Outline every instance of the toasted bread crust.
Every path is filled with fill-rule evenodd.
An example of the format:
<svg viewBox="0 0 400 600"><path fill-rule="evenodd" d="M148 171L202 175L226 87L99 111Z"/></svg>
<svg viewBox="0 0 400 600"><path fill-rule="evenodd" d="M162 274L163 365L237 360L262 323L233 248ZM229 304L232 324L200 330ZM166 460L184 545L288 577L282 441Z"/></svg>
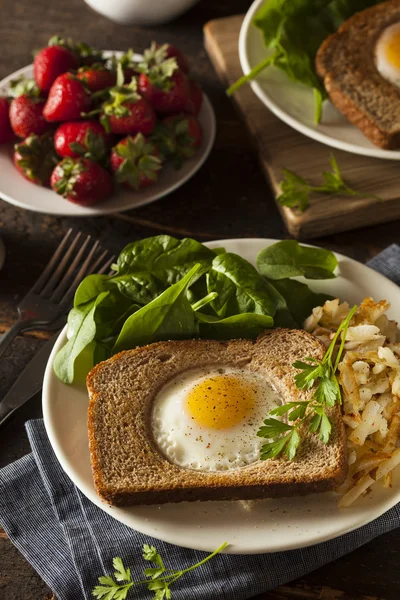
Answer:
<svg viewBox="0 0 400 600"><path fill-rule="evenodd" d="M357 13L343 24L336 33L331 35L321 44L316 57L316 72L323 80L325 88L331 101L339 111L347 117L349 121L359 128L370 141L381 148L394 149L400 147L400 90L381 76L376 67L374 53L376 41L385 28L400 20L400 0L390 0Z"/></svg>
<svg viewBox="0 0 400 600"><path fill-rule="evenodd" d="M264 374L278 392L285 398L308 399L311 392L300 392L294 384L292 362L309 354L319 359L324 355L324 346L315 338L301 330L278 329L264 332L255 343L248 340L236 340L229 342L198 340L161 342L133 350L123 352L96 366L88 375L87 384L90 399L88 417L89 442L94 483L99 495L113 505L157 504L182 501L252 499L306 494L331 490L344 481L347 467L345 430L338 407L331 409L329 415L333 426L331 440L325 447L316 436L307 435L300 447L295 460L289 461L283 458L254 463L236 470L221 472L203 472L186 469L171 463L159 452L152 438L149 417L152 400L159 389L178 373L190 368L220 364L239 367Z"/></svg>

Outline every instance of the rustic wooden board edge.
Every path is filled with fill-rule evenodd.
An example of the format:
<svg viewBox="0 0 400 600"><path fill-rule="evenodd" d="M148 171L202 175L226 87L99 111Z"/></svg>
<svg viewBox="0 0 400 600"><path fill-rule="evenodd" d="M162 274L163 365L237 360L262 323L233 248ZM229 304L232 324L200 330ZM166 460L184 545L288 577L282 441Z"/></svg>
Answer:
<svg viewBox="0 0 400 600"><path fill-rule="evenodd" d="M334 233L342 232L400 219L400 187L396 190L388 190L386 186L381 193L381 199L372 196L358 197L357 198L332 195L327 196L319 195L312 198L310 208L303 213L277 204L282 217L289 232L294 237L306 239ZM271 122L279 123L279 127L288 134L299 144L299 151L323 151L328 155L331 150L293 130L273 116L255 95L249 86L244 86L232 98L233 102L250 133L263 171L276 194L280 191L276 169L276 165L272 166L270 158L271 152L270 148L258 133L258 124L246 116L246 106L258 103L265 119ZM219 78L228 86L241 74L238 54L234 68L228 64L227 57L232 58L225 50L227 31L231 31L230 35L236 41L244 15L236 15L220 19L210 20L204 27L204 46ZM345 160L355 162L359 171L362 164L367 171L373 169L393 173L393 187L396 183L394 173L399 167L398 162L356 156L345 152L335 151L335 155L341 156L344 165ZM367 180L364 190L367 194L371 186L371 180ZM330 210L331 203L335 203L335 212ZM345 174L346 166L340 170ZM231 75L236 69L236 75Z"/></svg>

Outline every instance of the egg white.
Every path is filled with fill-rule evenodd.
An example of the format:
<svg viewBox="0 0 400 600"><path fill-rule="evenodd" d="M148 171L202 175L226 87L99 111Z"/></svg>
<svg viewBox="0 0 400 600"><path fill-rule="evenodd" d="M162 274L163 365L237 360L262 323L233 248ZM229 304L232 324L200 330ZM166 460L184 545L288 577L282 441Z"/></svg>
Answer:
<svg viewBox="0 0 400 600"><path fill-rule="evenodd" d="M383 78L398 87L400 87L400 59L399 61L399 65L394 64L389 52L390 45L393 44L396 38L400 38L400 23L396 23L384 29L377 42L375 48L375 60L377 69ZM399 43L400 39L396 42ZM400 46L399 48L399 54L400 52Z"/></svg>
<svg viewBox="0 0 400 600"><path fill-rule="evenodd" d="M222 471L236 469L250 464L258 460L261 446L265 443L265 439L257 437L257 431L271 409L281 404L280 398L262 375L242 369L228 367L212 366L207 368L188 370L178 375L160 390L154 400L151 418L151 423L154 440L156 444L169 461L185 468L202 471ZM197 424L186 408L188 396L195 386L205 380L219 375L232 375L244 385L255 391L255 401L250 413L237 425L223 429L215 429Z"/></svg>

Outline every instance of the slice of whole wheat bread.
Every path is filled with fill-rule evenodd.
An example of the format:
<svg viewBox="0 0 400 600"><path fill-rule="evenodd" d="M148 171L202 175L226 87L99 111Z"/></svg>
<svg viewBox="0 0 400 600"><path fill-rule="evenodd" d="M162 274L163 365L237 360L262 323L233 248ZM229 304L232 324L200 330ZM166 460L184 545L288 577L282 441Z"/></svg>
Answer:
<svg viewBox="0 0 400 600"><path fill-rule="evenodd" d="M179 373L189 369L214 365L235 367L263 374L284 401L309 399L312 392L298 390L294 382L295 369L291 366L294 361L311 355L320 360L324 354L324 347L316 338L301 330L276 329L266 331L254 342L247 340L235 340L228 342L198 340L162 342L121 353L98 365L88 374L87 383L90 399L88 417L89 439L92 469L97 492L103 498L114 505L155 504L181 501L251 499L305 494L330 490L342 482L346 474L346 440L339 406L329 410L329 416L332 423L332 435L328 444L324 445L316 435L306 434L293 461L283 458L256 462L239 469L221 472L203 472L186 469L171 463L158 450L152 437L150 422L152 402L159 389Z"/></svg>
<svg viewBox="0 0 400 600"><path fill-rule="evenodd" d="M375 65L375 45L380 35L388 26L400 21L400 0L389 0L357 13L343 24L336 33L324 40L317 53L316 60L316 71L323 80L325 88L333 104L377 146L388 149L398 148L400 144L400 89L382 77Z"/></svg>

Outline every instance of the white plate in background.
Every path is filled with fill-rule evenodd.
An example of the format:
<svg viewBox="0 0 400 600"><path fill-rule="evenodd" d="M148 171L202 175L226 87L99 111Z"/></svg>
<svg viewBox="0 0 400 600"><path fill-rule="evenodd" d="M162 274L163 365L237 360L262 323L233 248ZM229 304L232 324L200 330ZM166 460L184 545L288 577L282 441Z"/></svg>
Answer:
<svg viewBox="0 0 400 600"><path fill-rule="evenodd" d="M360 155L392 160L400 160L400 150L384 150L372 144L359 129L350 123L333 105L329 100L324 102L321 122L317 125L314 121L315 103L312 89L290 80L284 72L274 67L268 67L250 84L254 92L267 107L280 119L296 130L309 137L329 146ZM269 0L255 0L248 11L243 22L239 37L239 57L244 74L249 73L252 68L266 58L268 51L263 44L262 33L252 22L258 10Z"/></svg>

